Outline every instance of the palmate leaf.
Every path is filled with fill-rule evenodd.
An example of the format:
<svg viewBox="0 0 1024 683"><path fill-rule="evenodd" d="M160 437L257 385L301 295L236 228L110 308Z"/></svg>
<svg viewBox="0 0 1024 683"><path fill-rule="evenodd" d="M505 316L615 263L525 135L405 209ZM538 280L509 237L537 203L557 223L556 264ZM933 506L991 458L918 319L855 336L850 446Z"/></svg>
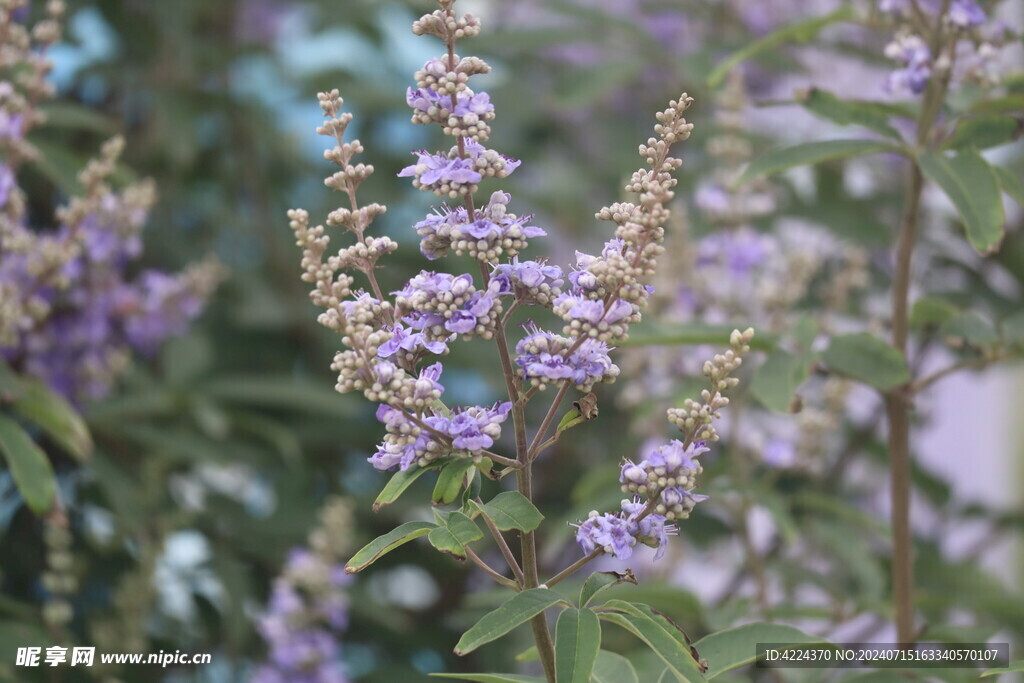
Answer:
<svg viewBox="0 0 1024 683"><path fill-rule="evenodd" d="M558 593L546 588L534 588L518 593L499 607L483 617L462 635L453 652L461 656L469 653L481 646L500 637L556 604L561 604L571 607Z"/></svg>
<svg viewBox="0 0 1024 683"><path fill-rule="evenodd" d="M589 683L601 642L601 626L598 617L592 610L584 609L568 608L559 615L555 631L556 683Z"/></svg>
<svg viewBox="0 0 1024 683"><path fill-rule="evenodd" d="M840 139L812 142L774 149L750 163L737 182L741 184L762 177L774 175L799 166L814 165L830 161L884 152L904 154L905 150L901 147L889 142L864 139Z"/></svg>
<svg viewBox="0 0 1024 683"><path fill-rule="evenodd" d="M15 484L28 507L37 514L42 514L50 510L55 499L56 489L56 476L47 456L17 422L0 413L0 453L6 461Z"/></svg>
<svg viewBox="0 0 1024 683"><path fill-rule="evenodd" d="M823 639L808 634L793 627L777 624L755 623L724 630L710 635L698 641L694 646L709 665L705 676L709 681L721 674L755 661L756 657L755 646L759 643L791 644L826 643Z"/></svg>
<svg viewBox="0 0 1024 683"><path fill-rule="evenodd" d="M974 148L965 148L951 156L941 152L924 152L918 158L918 164L923 174L938 185L950 199L964 224L969 242L980 253L985 254L995 250L999 245L1004 235L1005 221L999 179L996 172Z"/></svg>

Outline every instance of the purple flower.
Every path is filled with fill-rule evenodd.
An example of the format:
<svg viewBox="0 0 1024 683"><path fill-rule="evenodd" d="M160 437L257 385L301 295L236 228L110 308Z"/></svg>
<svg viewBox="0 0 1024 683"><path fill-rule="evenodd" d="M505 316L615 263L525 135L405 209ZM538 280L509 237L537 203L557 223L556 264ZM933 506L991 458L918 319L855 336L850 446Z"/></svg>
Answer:
<svg viewBox="0 0 1024 683"><path fill-rule="evenodd" d="M399 350L414 354L424 351L437 355L445 354L448 349L447 344L442 341L429 341L422 332L409 332L402 324L397 324L391 328L392 337L378 348L378 357L388 358L396 354Z"/></svg>
<svg viewBox="0 0 1024 683"><path fill-rule="evenodd" d="M453 438L453 445L456 449L474 452L490 448L500 433L500 425L505 421L512 406L511 402L505 402L490 408L476 406L458 409L447 422L445 431Z"/></svg>
<svg viewBox="0 0 1024 683"><path fill-rule="evenodd" d="M951 22L955 25L966 28L983 24L986 20L986 16L984 12L975 0L953 0L949 8L948 15Z"/></svg>
<svg viewBox="0 0 1024 683"><path fill-rule="evenodd" d="M681 469L696 470L699 465L693 459L709 450L703 442L694 442L685 447L679 440L673 440L651 452L641 465L650 468L664 468L667 474L672 475Z"/></svg>
<svg viewBox="0 0 1024 683"><path fill-rule="evenodd" d="M630 534L628 523L618 515L611 513L597 515L592 513L591 517L577 525L576 540L585 554L589 554L599 549L614 555L617 559L626 560L631 557L633 547L636 543L636 539Z"/></svg>
<svg viewBox="0 0 1024 683"><path fill-rule="evenodd" d="M16 186L16 180L13 172L7 164L0 164L0 209L6 206L11 193Z"/></svg>
<svg viewBox="0 0 1024 683"><path fill-rule="evenodd" d="M453 184L458 185L479 183L482 179L482 175L474 170L471 161L459 158L451 159L445 154L431 154L423 150L413 153L418 157L417 163L404 168L398 173L398 177L415 177L422 186L429 187L441 184Z"/></svg>
<svg viewBox="0 0 1024 683"><path fill-rule="evenodd" d="M932 66L932 57L930 49L923 39L919 35L900 35L886 47L885 52L886 56L901 63L903 68L895 70L890 74L886 83L886 89L892 92L908 90L915 94L923 92L931 76Z"/></svg>

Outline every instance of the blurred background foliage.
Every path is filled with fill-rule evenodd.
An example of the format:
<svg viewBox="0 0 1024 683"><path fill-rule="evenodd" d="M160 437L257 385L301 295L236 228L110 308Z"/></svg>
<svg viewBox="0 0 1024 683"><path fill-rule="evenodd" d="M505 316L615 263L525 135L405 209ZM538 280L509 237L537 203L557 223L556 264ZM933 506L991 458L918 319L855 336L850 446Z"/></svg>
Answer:
<svg viewBox="0 0 1024 683"><path fill-rule="evenodd" d="M316 92L339 87L376 171L363 195L390 207L382 223L402 247L383 278L386 291L423 266L410 225L421 218L430 200L393 178L413 149L430 144L427 132L409 125L403 90L433 47L407 31L425 3L366 0L173 0L71 0L66 42L53 51L59 95L37 143L46 160L29 170L28 193L54 205L74 184L74 174L107 135L121 130L127 139L122 178L152 177L160 195L145 236L145 261L174 269L213 251L231 271L200 323L150 361L139 361L112 396L85 408L97 449L89 466L57 459L60 489L72 517L74 561L80 584L68 633L44 633L38 615L47 595L37 579L45 564L40 521L10 496L0 498L0 643L68 641L125 650L213 652L214 665L166 671L166 681L243 681L266 653L254 625L289 549L302 544L329 494L351 499L356 546L421 513L412 494L374 515L370 504L386 478L364 462L381 435L368 404L331 391L334 339L314 322L284 211L298 205L321 217L338 201L321 183L328 171L317 136ZM800 3L769 2L754 20L736 2L687 3L685 23L655 30L625 17L613 3L526 0L467 3L485 17L494 33L471 48L496 67L482 82L497 106L494 147L528 162L508 187L548 230L557 261L603 242L591 214L618 196L656 109L683 89L696 98L696 131L684 152L681 202L711 169L704 143L715 133L708 75L724 58L788 22L810 16ZM875 414L841 424L843 448L823 470L779 470L756 463L745 493L771 516L774 541L757 551L787 599L760 608L745 587L748 557L734 548L737 518L716 507L700 508L684 526L685 549L664 565L640 567L631 599L653 602L696 637L757 612L819 630L867 614L847 635L874 636L888 615L887 521L871 502L870 482L886 468ZM393 553L352 584L343 656L352 678L373 682L426 680L426 672L513 668L513 650L491 648L461 661L450 652L458 633L498 599L487 591L467 595L479 576L413 543ZM1021 538L1022 509L955 501L948 476L920 466L915 481L921 505L937 510L934 533L920 536L917 566L930 639L981 641L997 633L1024 645L1024 605L1017 566L1014 587L978 564L974 553L945 556L940 539L948 523L978 522L978 551L998 537ZM614 387L602 390L600 428L579 430L538 468L538 506L559 531L544 547L550 566L577 553L565 522L618 504L617 465L643 442L633 411L615 408ZM883 167L872 192L851 195L841 168L826 164L803 183L782 182L784 213L832 227L872 254L872 276L883 290L888 276L882 260L898 205ZM1020 212L996 261L1013 285L992 286L975 260L944 262L945 270L960 272L947 296L964 304L981 301L1001 315L1019 308L1024 267ZM483 344L473 343L447 361L446 384L457 402L491 402L499 390L474 369L489 361ZM746 67L748 93L755 101L793 99L774 85L785 73L800 80L804 64L786 45ZM884 41L858 32L829 36L830 52L879 66ZM728 499L736 478L726 439L721 456L707 463L708 493ZM750 143L759 151L801 135L794 127L752 129ZM723 588L709 600L676 570L694 559L710 564L697 579ZM45 671L12 670L6 647L0 653L0 679L53 681ZM107 672L122 681L161 680L162 673L124 668ZM1018 143L1004 156L1019 174L1023 162ZM816 561L790 551L798 538L806 540ZM688 229L698 236L709 229L695 210ZM863 474L846 478L851 461ZM81 680L68 668L61 681ZM661 2L666 13L683 3Z"/></svg>

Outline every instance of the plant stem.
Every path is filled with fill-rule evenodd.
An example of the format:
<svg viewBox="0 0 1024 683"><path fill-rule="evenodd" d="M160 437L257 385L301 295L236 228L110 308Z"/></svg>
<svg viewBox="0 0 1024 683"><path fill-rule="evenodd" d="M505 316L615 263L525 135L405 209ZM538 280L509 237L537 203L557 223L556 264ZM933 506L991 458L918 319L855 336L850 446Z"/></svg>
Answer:
<svg viewBox="0 0 1024 683"><path fill-rule="evenodd" d="M525 582L523 572L516 560L510 548L504 538L500 530L484 512L481 516L506 560L521 587ZM483 505L482 499L478 498L475 500L478 504Z"/></svg>
<svg viewBox="0 0 1024 683"><path fill-rule="evenodd" d="M904 384L886 394L885 399L889 425L888 446L890 459L891 519L893 534L892 579L898 643L909 644L914 641L913 572L912 541L909 517L911 471L910 448L910 418L911 400L910 387ZM903 220L897 247L892 296L892 346L905 356L909 323L909 291L912 253L916 238L923 181L922 174L914 163L911 168Z"/></svg>
<svg viewBox="0 0 1024 683"><path fill-rule="evenodd" d="M488 565L468 546L465 549L468 558L490 577L496 582L500 584L518 591L522 590L521 586L515 582L502 575Z"/></svg>
<svg viewBox="0 0 1024 683"><path fill-rule="evenodd" d="M604 553L603 549L597 549L577 561L548 580L545 585L550 587L558 583Z"/></svg>
<svg viewBox="0 0 1024 683"><path fill-rule="evenodd" d="M499 324L495 332L495 340L509 398L512 403L512 414L515 436L517 458L520 468L516 472L518 491L532 503L532 477L527 440L524 405L520 401L519 391L516 386L515 375L509 353L504 324ZM530 620L531 627L548 683L555 682L554 653L554 646L545 615L541 613ZM524 589L535 588L540 585L534 532L521 532L521 558ZM490 278L486 264L480 263L480 269L485 287Z"/></svg>

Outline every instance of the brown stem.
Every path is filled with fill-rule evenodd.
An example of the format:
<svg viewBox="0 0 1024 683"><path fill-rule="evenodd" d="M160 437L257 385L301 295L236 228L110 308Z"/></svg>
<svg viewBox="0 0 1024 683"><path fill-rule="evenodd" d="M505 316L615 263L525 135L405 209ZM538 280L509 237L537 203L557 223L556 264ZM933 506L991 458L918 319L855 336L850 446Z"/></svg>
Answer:
<svg viewBox="0 0 1024 683"><path fill-rule="evenodd" d="M550 587L558 583L604 553L603 549L597 549L580 559L545 582L545 586Z"/></svg>
<svg viewBox="0 0 1024 683"><path fill-rule="evenodd" d="M472 561L486 574L496 582L500 584L513 589L517 591L521 591L521 586L517 583L503 576L484 562L468 545L465 549L468 558Z"/></svg>
<svg viewBox="0 0 1024 683"><path fill-rule="evenodd" d="M521 586L525 583L524 575L510 548L501 532L485 512L484 512L481 516L506 560L509 566ZM478 504L483 504L481 499L477 498L476 500Z"/></svg>
<svg viewBox="0 0 1024 683"><path fill-rule="evenodd" d="M572 385L569 380L565 380L553 400L535 436L528 449L528 460L532 461L539 452L538 448L552 423L561 403L568 392Z"/></svg>

